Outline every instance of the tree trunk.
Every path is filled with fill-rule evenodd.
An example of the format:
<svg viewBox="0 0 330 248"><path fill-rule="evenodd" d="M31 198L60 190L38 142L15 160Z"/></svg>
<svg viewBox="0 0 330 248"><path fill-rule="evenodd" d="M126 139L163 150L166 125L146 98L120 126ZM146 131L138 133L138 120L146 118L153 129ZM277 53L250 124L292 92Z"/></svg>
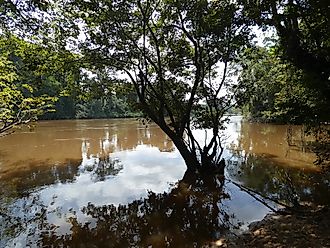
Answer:
<svg viewBox="0 0 330 248"><path fill-rule="evenodd" d="M187 169L191 171L201 170L200 169L201 165L198 159L194 153L190 151L189 150L184 142L179 138L171 138L173 142L183 158L187 166Z"/></svg>
<svg viewBox="0 0 330 248"><path fill-rule="evenodd" d="M224 173L225 162L223 159L219 164L215 164L214 160L214 156L208 154L202 153L200 158L196 157L198 156L197 152L192 150L192 148L187 146L188 145L184 142L184 138L179 134L170 128L166 123L164 119L158 119L153 115L149 114L151 118L168 136L173 142L176 147L180 153L186 164L188 171L197 172L201 174L208 175L214 174L223 175Z"/></svg>
<svg viewBox="0 0 330 248"><path fill-rule="evenodd" d="M224 159L221 160L219 164L214 164L213 162L213 158L209 156L205 156L208 158L201 158L201 160L199 160L196 156L196 154L189 150L186 145L181 139L177 138L171 138L184 160L187 166L187 171L198 172L204 175L213 175L215 174L220 175L224 175L225 161Z"/></svg>

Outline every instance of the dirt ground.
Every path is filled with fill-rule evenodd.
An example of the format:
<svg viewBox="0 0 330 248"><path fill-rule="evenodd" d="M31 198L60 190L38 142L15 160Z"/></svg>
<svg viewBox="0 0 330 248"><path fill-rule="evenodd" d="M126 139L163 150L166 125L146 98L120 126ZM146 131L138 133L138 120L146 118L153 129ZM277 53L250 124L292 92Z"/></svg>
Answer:
<svg viewBox="0 0 330 248"><path fill-rule="evenodd" d="M254 248L262 247L269 248L292 247L301 248L307 248L311 247L313 248L330 247L330 208L320 207L317 209L303 209L298 212L294 212L277 214L268 214L262 221L251 224L248 232L232 238L219 242L213 247L228 247L239 248L243 247Z"/></svg>

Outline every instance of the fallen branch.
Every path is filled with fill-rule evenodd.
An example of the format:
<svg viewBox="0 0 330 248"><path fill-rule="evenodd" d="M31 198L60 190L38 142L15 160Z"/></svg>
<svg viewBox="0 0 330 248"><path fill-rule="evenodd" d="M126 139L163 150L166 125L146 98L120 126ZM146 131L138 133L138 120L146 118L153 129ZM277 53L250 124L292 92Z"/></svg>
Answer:
<svg viewBox="0 0 330 248"><path fill-rule="evenodd" d="M297 211L297 209L292 208L292 207L281 202L277 200L263 195L256 191L246 187L233 181L229 179L225 179L227 180L242 190L250 195L259 202L266 206L267 207L271 210L276 213L284 213L281 211L277 210L269 205L264 199L265 199L275 203L284 207L289 210L293 211ZM258 198L260 197L263 198L263 199ZM259 197L255 196L258 195Z"/></svg>

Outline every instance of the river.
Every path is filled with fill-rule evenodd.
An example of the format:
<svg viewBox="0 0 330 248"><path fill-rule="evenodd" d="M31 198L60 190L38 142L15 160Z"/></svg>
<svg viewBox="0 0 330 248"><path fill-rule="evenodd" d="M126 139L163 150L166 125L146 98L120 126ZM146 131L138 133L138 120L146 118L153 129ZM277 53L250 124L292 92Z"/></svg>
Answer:
<svg viewBox="0 0 330 248"><path fill-rule="evenodd" d="M19 130L11 135L3 137L0 142L0 247L40 247L44 246L95 247L198 247L215 242L225 236L245 230L251 222L260 220L271 210L255 198L265 200L257 195L242 190L231 181L249 188L261 195L275 199L287 205L297 203L330 204L329 181L314 163L315 155L307 151L300 144L306 140L302 135L300 126L292 126L292 135L288 146L287 126L244 122L241 117L232 117L224 133L224 156L227 162L226 173L226 180L213 188L197 180L189 185L181 180L185 175L186 168L183 160L171 141L158 127L151 123L146 125L134 119L46 121L39 122L36 128ZM266 200L269 206L276 209L282 206ZM195 130L196 135L203 139L204 131Z"/></svg>

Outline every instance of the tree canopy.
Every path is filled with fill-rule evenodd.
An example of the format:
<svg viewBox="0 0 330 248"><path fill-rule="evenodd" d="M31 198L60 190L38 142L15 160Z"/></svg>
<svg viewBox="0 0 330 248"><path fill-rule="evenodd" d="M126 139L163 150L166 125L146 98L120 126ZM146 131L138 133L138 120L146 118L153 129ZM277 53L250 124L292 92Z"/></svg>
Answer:
<svg viewBox="0 0 330 248"><path fill-rule="evenodd" d="M272 122L291 124L313 123L326 122L329 118L329 107L327 97L320 89L310 87L311 80L310 76L290 63L284 61L279 58L276 51L276 47L270 48L255 48L247 49L241 57L240 64L243 70L238 80L240 85L239 89L240 93L237 98L241 106L245 106L245 109L253 120L259 121Z"/></svg>
<svg viewBox="0 0 330 248"><path fill-rule="evenodd" d="M328 0L288 0L290 1L278 0L263 1L255 0L242 0L241 3L244 8L243 10L246 16L254 23L263 27L274 27L279 37L279 43L282 50L283 48L283 57L288 59L299 68L307 72L317 74L318 77L328 81L330 74L330 32L329 19L330 15L329 4Z"/></svg>
<svg viewBox="0 0 330 248"><path fill-rule="evenodd" d="M149 118L153 120L174 142L189 168L198 170L220 164L222 151L220 130L224 128L224 113L237 103L250 96L249 107L255 115L270 121L280 120L298 123L314 116L317 121L327 121L330 90L329 81L330 71L329 60L329 10L327 1L323 0L273 0L267 1L241 0L237 1L175 0L83 1L18 1L4 0L1 6L0 17L3 30L42 44L48 43L59 53L64 52L65 56L73 57L72 50L79 54L79 67L71 76L78 76L75 72L84 67L103 76L96 79L88 78L84 82L80 76L77 89L97 92L102 91L103 95L97 97L87 104L74 97L61 99L57 105L58 109L64 109L67 104L73 107L63 115L79 117L108 117L110 112L115 112L114 108L107 108L108 105L117 106L117 113L130 112L127 101L139 100L136 106ZM264 28L275 27L279 38L276 53L257 48L246 51L253 35L250 28L253 24ZM114 81L120 82L121 87L128 89L134 88L135 92L128 97L103 87ZM208 136L203 143L197 140L192 131L196 128L209 129ZM233 82L238 69L243 69L238 85ZM52 68L54 61L64 61L51 59L45 64ZM49 76L46 82L50 82L51 88L57 87ZM8 70L10 63L4 62L3 70ZM55 90L50 96L58 95L61 90ZM30 64L39 65L42 61L38 60ZM69 75L62 70L58 75ZM121 104L118 96L125 99ZM71 53L66 53L65 49L71 49ZM101 111L92 116L96 109ZM43 91L39 89L37 95Z"/></svg>
<svg viewBox="0 0 330 248"><path fill-rule="evenodd" d="M233 94L225 93L224 87L230 85L231 64L246 45L249 37L249 28L242 21L238 5L231 1L145 1L136 0L132 1L101 1L93 2L77 1L66 6L66 15L81 22L87 38L80 48L88 62L94 66L108 71L109 79L113 73L124 73L127 80L134 85L139 101L139 105L146 115L154 121L173 141L189 167L196 169L200 168L204 165L218 164L222 154L220 135L220 130L223 126L223 116L226 110L230 108L233 103ZM211 128L211 138L201 145L195 138L192 129L197 127Z"/></svg>
<svg viewBox="0 0 330 248"><path fill-rule="evenodd" d="M40 116L51 109L56 98L55 96L50 96L37 91L43 75L39 73L43 70L44 64L35 60L39 59L42 60L48 58L48 54L38 51L38 47L20 40L13 36L8 37L4 36L0 36L0 48L1 52L0 61L0 135L5 135L13 131L14 127L24 124L28 124L36 120Z"/></svg>

